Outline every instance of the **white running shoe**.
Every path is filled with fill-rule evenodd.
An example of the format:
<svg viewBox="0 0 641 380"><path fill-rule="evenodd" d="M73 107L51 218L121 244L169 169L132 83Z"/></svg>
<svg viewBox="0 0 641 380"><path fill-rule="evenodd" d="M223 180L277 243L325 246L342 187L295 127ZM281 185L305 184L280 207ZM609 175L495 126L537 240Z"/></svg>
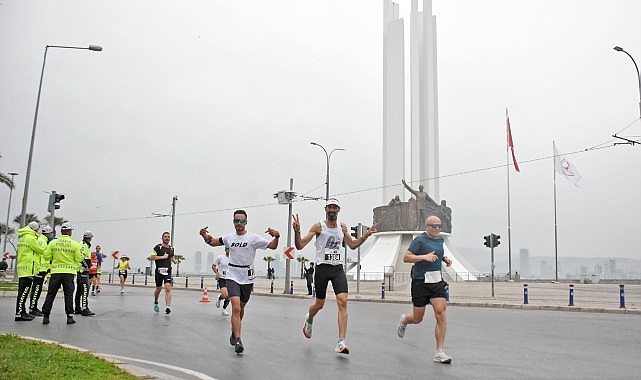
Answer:
<svg viewBox="0 0 641 380"><path fill-rule="evenodd" d="M216 308L220 308L220 301L221 301L219 297L218 299L217 299L215 304Z"/></svg>
<svg viewBox="0 0 641 380"><path fill-rule="evenodd" d="M308 321L309 317L309 313L307 313L305 317L305 322L302 330L305 337L309 339L312 337L312 323L311 323Z"/></svg>
<svg viewBox="0 0 641 380"><path fill-rule="evenodd" d="M442 348L436 350L433 359L433 361L447 364L451 363L452 359L452 357L446 354Z"/></svg>
<svg viewBox="0 0 641 380"><path fill-rule="evenodd" d="M222 309L221 314L223 316L229 316L229 312L225 309Z"/></svg>
<svg viewBox="0 0 641 380"><path fill-rule="evenodd" d="M349 354L349 348L348 348L344 339L340 339L342 340L339 340L335 349L335 352L345 354Z"/></svg>
<svg viewBox="0 0 641 380"><path fill-rule="evenodd" d="M403 338L404 336L407 324L405 323L404 322L406 316L407 315L403 314L400 316L399 325L398 323L397 333L399 337L399 338Z"/></svg>

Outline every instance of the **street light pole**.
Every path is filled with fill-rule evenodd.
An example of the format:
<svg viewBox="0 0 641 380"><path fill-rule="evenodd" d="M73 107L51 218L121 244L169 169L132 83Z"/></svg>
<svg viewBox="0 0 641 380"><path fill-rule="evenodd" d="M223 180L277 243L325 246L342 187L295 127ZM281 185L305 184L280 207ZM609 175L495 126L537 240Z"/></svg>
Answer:
<svg viewBox="0 0 641 380"><path fill-rule="evenodd" d="M637 74L638 83L639 89L639 95L640 97L639 106L640 118L641 116L641 77L638 66L636 62L632 56L626 51L622 48L616 45L613 49L620 52L623 52L629 56L633 63L635 67Z"/></svg>
<svg viewBox="0 0 641 380"><path fill-rule="evenodd" d="M30 179L32 159L34 147L35 136L41 92L45 67L47 54L49 48L74 49L97 51L102 51L102 47L97 45L90 45L86 47L64 46L56 45L46 45L44 55L38 91L34 118L32 130L30 146L25 181L24 192L22 202L22 207L20 221L20 227L24 227L26 224L26 216L28 195Z"/></svg>
<svg viewBox="0 0 641 380"><path fill-rule="evenodd" d="M14 176L18 175L18 173L10 172L12 173L8 173L11 177L11 182L9 198L8 204L8 208L6 221L4 235L3 252L2 250L3 255L6 251L7 242L9 230L9 226L8 226L10 215L11 206L12 194L13 188L15 187Z"/></svg>
<svg viewBox="0 0 641 380"><path fill-rule="evenodd" d="M342 151L346 150L342 148L337 148L332 150L328 153L327 151L322 145L315 142L310 142L311 145L319 146L324 152L326 156L326 196L325 198L326 202L329 198L330 180L330 162L331 156L334 151Z"/></svg>

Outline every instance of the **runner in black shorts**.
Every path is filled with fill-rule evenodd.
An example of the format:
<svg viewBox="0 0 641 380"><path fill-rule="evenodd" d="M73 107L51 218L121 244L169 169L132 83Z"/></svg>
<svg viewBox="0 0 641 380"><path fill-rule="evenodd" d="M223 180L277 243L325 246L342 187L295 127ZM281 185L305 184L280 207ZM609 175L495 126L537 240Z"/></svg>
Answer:
<svg viewBox="0 0 641 380"><path fill-rule="evenodd" d="M410 313L401 315L397 331L398 337L403 338L408 324L418 324L422 322L427 304L431 304L436 321L435 333L436 343L436 350L432 360L441 363L451 363L452 357L444 353L444 344L446 329L446 283L442 278L441 271L443 262L449 267L452 263L451 259L444 256L444 239L440 235L441 221L437 216L431 215L425 221L426 232L419 235L413 240L403 258L404 262L413 264L411 274L412 279L411 292L413 307Z"/></svg>
<svg viewBox="0 0 641 380"><path fill-rule="evenodd" d="M171 311L170 307L171 301L171 287L172 279L171 275L172 269L172 263L176 263L173 246L172 248L169 244L170 240L170 233L165 231L162 235L162 243L158 244L154 247L151 256L147 259L156 261L155 278L156 288L154 294L154 312L159 313L158 299L164 284L165 294L165 300L166 304L165 313L170 315Z"/></svg>
<svg viewBox="0 0 641 380"><path fill-rule="evenodd" d="M340 210L340 202L335 199L328 199L325 206L326 220L313 224L306 236L301 236L301 227L298 215L294 215L293 222L293 227L295 234L295 245L298 250L303 249L315 236L316 255L314 260L316 264L315 275L316 297L315 302L310 307L305 319L303 333L306 338L312 338L312 325L314 317L324 306L326 297L327 285L331 281L336 297L338 309L338 342L334 352L349 354L349 349L346 343L348 285L345 272L342 264L345 252L342 246L343 241L352 249L356 249L371 235L376 232L377 222L363 235L357 239L352 238L345 223L338 222L337 217Z"/></svg>

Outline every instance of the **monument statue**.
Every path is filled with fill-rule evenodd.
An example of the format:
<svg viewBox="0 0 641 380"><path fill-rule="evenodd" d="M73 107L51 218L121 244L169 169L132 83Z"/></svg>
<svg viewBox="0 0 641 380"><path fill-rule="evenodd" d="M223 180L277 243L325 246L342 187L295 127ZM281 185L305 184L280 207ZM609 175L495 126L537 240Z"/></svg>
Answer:
<svg viewBox="0 0 641 380"><path fill-rule="evenodd" d="M422 230L424 226L425 221L429 215L428 211L430 208L434 208L437 204L427 193L423 191L425 186L419 184L419 190L417 191L411 188L403 178L402 182L405 188L410 192L416 197L416 206L417 222L416 224L417 230Z"/></svg>

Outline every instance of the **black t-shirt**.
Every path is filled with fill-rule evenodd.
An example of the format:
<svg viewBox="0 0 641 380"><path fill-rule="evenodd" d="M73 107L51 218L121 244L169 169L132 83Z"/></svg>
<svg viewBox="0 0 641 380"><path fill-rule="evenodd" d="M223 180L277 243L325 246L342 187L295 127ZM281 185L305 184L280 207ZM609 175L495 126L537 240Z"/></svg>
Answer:
<svg viewBox="0 0 641 380"><path fill-rule="evenodd" d="M172 261L171 260L174 255L174 250L172 246L166 247L162 246L162 244L157 244L153 249L157 256L163 256L167 253L169 254L167 259L163 259L155 261L157 268L171 268Z"/></svg>
<svg viewBox="0 0 641 380"><path fill-rule="evenodd" d="M0 261L0 270L6 270L8 267L8 265L6 261Z"/></svg>

